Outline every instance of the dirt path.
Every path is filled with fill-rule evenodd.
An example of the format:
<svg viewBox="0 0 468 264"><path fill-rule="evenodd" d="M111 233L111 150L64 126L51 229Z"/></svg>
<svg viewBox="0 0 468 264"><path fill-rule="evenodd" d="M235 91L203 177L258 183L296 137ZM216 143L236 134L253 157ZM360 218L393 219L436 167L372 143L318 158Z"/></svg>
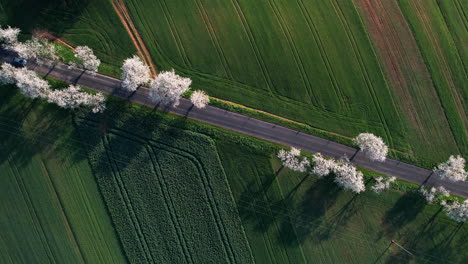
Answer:
<svg viewBox="0 0 468 264"><path fill-rule="evenodd" d="M151 58L151 56L144 42L134 24L132 20L125 4L122 0L112 0L111 2L117 14L132 40L140 56L146 64L150 67L151 74L156 77L157 73L156 67Z"/></svg>
<svg viewBox="0 0 468 264"><path fill-rule="evenodd" d="M35 30L34 29L33 34L38 37L47 39L50 41L52 41L60 43L66 46L72 50L74 51L74 47L61 39L55 36L51 33L45 30Z"/></svg>

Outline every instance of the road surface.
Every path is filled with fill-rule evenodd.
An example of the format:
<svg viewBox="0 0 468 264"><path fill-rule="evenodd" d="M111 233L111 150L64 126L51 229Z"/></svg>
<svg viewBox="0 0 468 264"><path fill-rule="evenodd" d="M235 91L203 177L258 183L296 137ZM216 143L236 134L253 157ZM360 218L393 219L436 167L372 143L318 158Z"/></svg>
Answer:
<svg viewBox="0 0 468 264"><path fill-rule="evenodd" d="M298 148L308 152L319 153L338 159L345 156L351 159L351 162L359 166L388 175L393 176L418 184L425 183L430 186L442 185L452 193L464 197L468 197L468 182L459 182L455 183L447 180L442 180L432 175L432 171L392 159L388 159L384 162L372 162L365 157L363 153L354 148L314 136L306 134L290 129L218 108L209 106L203 109L195 109L188 99L182 99L178 107L165 107L161 110L165 111L245 134L277 143ZM38 65L30 62L27 68L43 75L87 87L100 92L118 97L154 108L156 104L149 99L149 90L142 86L133 94L120 89L120 80L102 75L93 76L79 69L68 69L67 65L57 64L52 66ZM0 61L11 61L12 56L0 51Z"/></svg>

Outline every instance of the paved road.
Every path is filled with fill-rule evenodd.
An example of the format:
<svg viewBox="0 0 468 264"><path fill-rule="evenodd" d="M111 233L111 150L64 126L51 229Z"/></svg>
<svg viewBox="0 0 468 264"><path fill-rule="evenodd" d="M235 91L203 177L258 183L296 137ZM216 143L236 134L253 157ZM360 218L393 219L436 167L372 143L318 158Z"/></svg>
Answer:
<svg viewBox="0 0 468 264"><path fill-rule="evenodd" d="M468 198L468 182L455 183L432 176L431 171L389 158L384 162L371 162L361 152L357 152L357 149L283 127L211 106L201 109L193 108L189 100L182 99L178 108L166 107L162 110L242 133L270 141L298 148L313 153L319 152L329 157L341 158L345 155L351 159L352 163L372 170L420 184L424 182L429 185L442 185L453 193ZM53 66L39 66L32 63L27 67L41 74L68 82L88 87L97 91L133 101L151 107L155 107L155 103L149 100L149 92L147 88L140 87L135 93L131 94L120 89L120 81L111 77L100 75L94 77L89 74L78 69L69 70L66 65L60 64ZM11 61L11 55L0 52L0 61Z"/></svg>

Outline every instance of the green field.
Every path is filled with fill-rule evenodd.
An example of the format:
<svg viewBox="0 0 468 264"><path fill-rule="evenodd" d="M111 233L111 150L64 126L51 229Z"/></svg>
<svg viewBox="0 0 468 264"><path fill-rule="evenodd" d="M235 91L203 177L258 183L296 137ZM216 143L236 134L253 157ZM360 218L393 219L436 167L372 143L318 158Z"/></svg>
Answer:
<svg viewBox="0 0 468 264"><path fill-rule="evenodd" d="M32 101L20 95L15 87L1 86L0 91L0 144L1 150L0 159L0 263L125 263L127 259L124 255L96 184L92 171L85 153L82 149L77 132L74 127L70 113L37 101Z"/></svg>
<svg viewBox="0 0 468 264"><path fill-rule="evenodd" d="M462 43L468 32L466 26L468 22L466 16L460 19L460 13L464 14L467 9L466 2L454 1L428 1L418 0L412 1L404 0L400 0L399 4L412 29L421 51L422 55L431 75L452 132L457 143L460 153L467 154L468 150L468 107L467 103L468 97L468 78L466 64L468 58ZM447 2L441 4L442 9L439 8L437 2Z"/></svg>
<svg viewBox="0 0 468 264"><path fill-rule="evenodd" d="M119 262L142 263L151 262L282 263L462 263L468 260L466 236L468 229L448 219L438 206L429 206L419 197L411 192L391 191L378 195L368 192L357 196L339 189L330 181L292 172L282 168L275 156L279 146L171 115L158 112L115 99L110 100L105 114L70 113L44 103L23 98L12 87L2 87L2 144L3 150L0 162L2 181L0 238L2 263L29 263L36 259L45 264L54 260L71 262L114 263ZM416 255L411 256L388 242L392 238ZM106 211L100 193L105 201Z"/></svg>
<svg viewBox="0 0 468 264"><path fill-rule="evenodd" d="M284 169L275 157L278 146L178 117L117 101L111 101L106 115L91 119L81 115L78 125L90 144L89 152L102 189L128 256L133 261L153 260L157 262L190 260L206 262L251 262L251 257L257 263L462 263L468 259L468 254L463 250L467 245L466 237L468 230L465 226L449 220L438 206L428 206L420 196L413 192L391 191L378 195L368 191L360 195L340 190L334 183ZM208 204L210 195L223 205L211 207L220 212L220 218L213 220L213 209L198 210ZM391 243L392 238L412 252L413 258ZM217 250L207 252L194 241L204 241ZM225 224L226 240L221 239L220 224ZM159 236L165 236L164 243L155 245ZM229 241L234 254L230 255L225 241ZM206 198L206 184L213 186ZM202 230L194 235L190 235L193 230ZM203 181L203 173L211 176ZM209 225L196 228L201 222ZM237 210L233 209L233 196Z"/></svg>
<svg viewBox="0 0 468 264"><path fill-rule="evenodd" d="M410 147L405 141L403 128L391 98L391 94L380 71L374 52L351 1L299 1L293 4L282 1L211 1L207 4L200 1L137 1L127 0L127 4L135 22L158 67L164 69L174 68L178 71L193 78L195 88L202 88L214 96L234 101L324 129L349 136L364 131L371 131L384 137L393 146L407 151ZM343 45L349 45L349 49L343 49ZM154 16L154 12L164 15Z"/></svg>
<svg viewBox="0 0 468 264"><path fill-rule="evenodd" d="M120 119L115 117L122 110L118 107L107 111L113 114L94 119L84 117L77 123L84 138L91 144L89 154L101 189L130 262L139 263L251 263L252 259L226 177L218 158L214 141L203 135L186 131L182 131L169 127L160 126L157 118L149 118L146 122L137 117L121 113ZM138 131L130 129L138 126Z"/></svg>
<svg viewBox="0 0 468 264"><path fill-rule="evenodd" d="M414 79L415 85L421 88L405 94L398 92L397 84L389 83L385 71L374 50L376 44L370 41L361 17L352 0L302 1L280 1L276 0L254 1L235 0L227 1L147 1L125 0L133 19L151 53L154 61L160 69L174 69L194 79L194 87L206 90L213 96L229 100L285 117L315 127L350 137L364 131L369 131L382 136L391 147L410 155L413 162L428 167L454 153L467 154L467 136L466 107L467 77L459 57L454 57L457 49L455 45L444 47L453 71L457 71L453 87L444 87L447 76L440 76L442 71L435 61L425 61L430 69L429 84L434 82L437 88L437 94L417 75L404 77ZM463 42L467 35L465 14L466 4L461 1L438 1L444 7L449 31L440 13L434 19L434 23L443 28L441 33L437 27L429 29L435 34L440 34L445 42L452 43L452 33L459 47L464 51ZM408 17L410 24L419 32L416 27L428 24L423 21L413 21ZM422 54L433 47L434 43L421 43ZM405 107L408 96L416 105L416 110ZM442 107L431 107L435 100L441 100ZM428 3L438 8L435 0ZM417 10L410 10L408 14L416 14ZM415 33L418 40L422 37ZM405 1L399 1L403 7Z"/></svg>
<svg viewBox="0 0 468 264"><path fill-rule="evenodd" d="M0 25L9 25L17 27L27 34L31 34L35 29L48 30L65 41L73 46L86 45L92 48L97 56L103 62L99 68L99 72L116 77L120 77L120 67L124 59L137 52L114 10L109 0L75 0L71 1L53 0L20 0L10 1L0 1Z"/></svg>
<svg viewBox="0 0 468 264"><path fill-rule="evenodd" d="M388 46L398 48L397 53L410 62L400 65L406 75L400 78L411 80L408 87L391 81L393 66L385 64L385 54L381 55L376 40L370 37L365 15L356 3L368 0L284 1L275 0L253 1L238 0L220 1L181 0L175 1L125 0L130 14L159 71L175 68L177 72L194 80L193 88L206 90L210 95L262 110L346 137L353 137L362 132L371 132L383 137L393 150L390 155L429 168L453 154L467 155L468 151L467 142L467 50L465 46L467 32L466 1L412 1L400 0L396 6L402 14L395 29L411 27L410 38L415 38L418 44L416 50L406 48L406 43ZM36 28L49 30L73 45L90 45L103 62L100 72L118 77L122 60L136 52L131 41L108 0L50 1L18 0L1 3L0 23L18 26L29 32ZM413 65L414 61L404 55L409 52L415 57L422 56L422 65ZM23 16L17 16L23 6L27 7ZM424 74L410 71L418 67ZM389 36L394 32L382 33Z"/></svg>

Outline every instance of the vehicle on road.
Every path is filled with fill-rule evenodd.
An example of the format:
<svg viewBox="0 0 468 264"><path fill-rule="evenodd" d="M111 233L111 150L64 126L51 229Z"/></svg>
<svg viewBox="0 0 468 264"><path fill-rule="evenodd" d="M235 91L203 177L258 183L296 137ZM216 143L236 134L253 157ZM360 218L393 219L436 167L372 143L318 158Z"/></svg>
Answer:
<svg viewBox="0 0 468 264"><path fill-rule="evenodd" d="M18 67L25 67L27 64L28 63L27 60L16 57L14 58L13 58L11 62L13 66Z"/></svg>

